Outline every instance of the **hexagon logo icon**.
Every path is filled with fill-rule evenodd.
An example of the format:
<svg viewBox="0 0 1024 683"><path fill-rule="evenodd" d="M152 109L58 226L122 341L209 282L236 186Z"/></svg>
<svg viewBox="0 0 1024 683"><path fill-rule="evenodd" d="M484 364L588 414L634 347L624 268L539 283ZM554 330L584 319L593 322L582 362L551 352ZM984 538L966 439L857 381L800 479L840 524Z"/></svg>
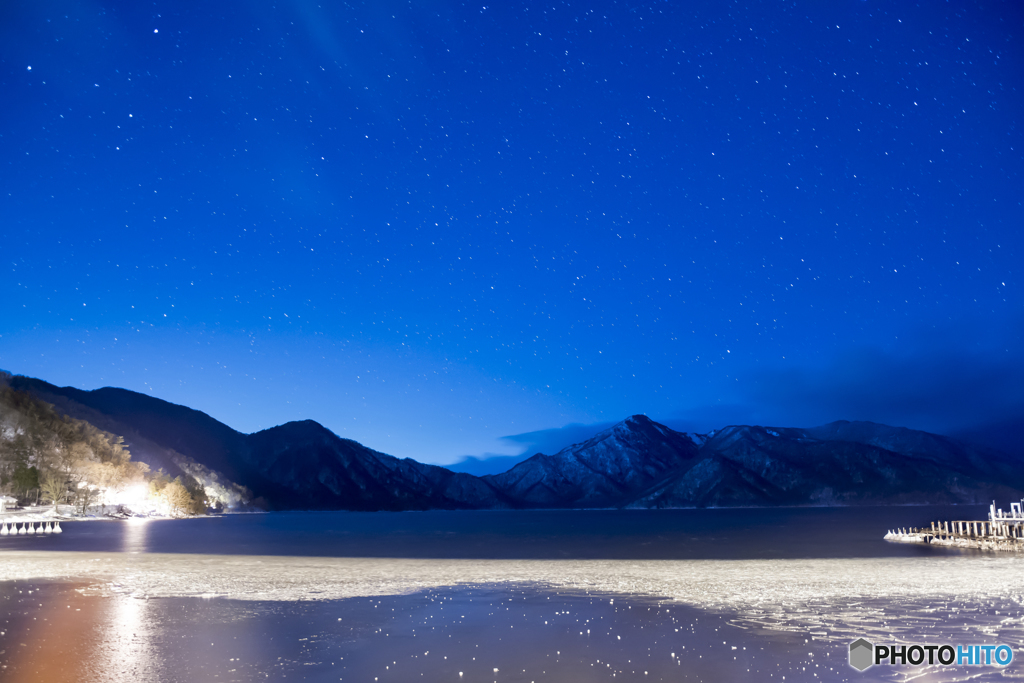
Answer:
<svg viewBox="0 0 1024 683"><path fill-rule="evenodd" d="M849 644L849 665L861 672L873 665L873 657L874 645L862 638Z"/></svg>

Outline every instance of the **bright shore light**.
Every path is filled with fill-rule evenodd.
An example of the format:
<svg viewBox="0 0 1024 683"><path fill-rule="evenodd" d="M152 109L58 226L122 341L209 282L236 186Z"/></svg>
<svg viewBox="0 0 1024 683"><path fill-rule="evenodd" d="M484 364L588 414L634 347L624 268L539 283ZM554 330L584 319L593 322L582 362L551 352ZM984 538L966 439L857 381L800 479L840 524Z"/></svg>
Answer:
<svg viewBox="0 0 1024 683"><path fill-rule="evenodd" d="M151 497L149 486L145 483L137 483L120 490L107 489L102 491L99 497L102 504L108 506L124 506L133 512L144 514L158 512L160 506L157 501Z"/></svg>
<svg viewBox="0 0 1024 683"><path fill-rule="evenodd" d="M122 491L115 495L119 504L123 504L130 507L136 506L140 506L148 502L150 497L148 485L141 483L127 487Z"/></svg>

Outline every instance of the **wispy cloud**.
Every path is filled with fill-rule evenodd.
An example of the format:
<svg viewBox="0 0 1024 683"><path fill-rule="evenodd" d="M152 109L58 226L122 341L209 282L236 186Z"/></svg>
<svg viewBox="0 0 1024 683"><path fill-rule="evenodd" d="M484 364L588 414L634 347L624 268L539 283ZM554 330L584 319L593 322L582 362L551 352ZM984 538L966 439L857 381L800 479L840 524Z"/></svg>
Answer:
<svg viewBox="0 0 1024 683"><path fill-rule="evenodd" d="M537 453L553 454L570 445L584 441L615 423L603 422L592 424L572 423L564 426L501 437L501 440L521 448L520 454L512 455L500 455L488 453L474 456L464 456L462 460L446 467L453 470L477 475L494 474L506 471L518 463Z"/></svg>

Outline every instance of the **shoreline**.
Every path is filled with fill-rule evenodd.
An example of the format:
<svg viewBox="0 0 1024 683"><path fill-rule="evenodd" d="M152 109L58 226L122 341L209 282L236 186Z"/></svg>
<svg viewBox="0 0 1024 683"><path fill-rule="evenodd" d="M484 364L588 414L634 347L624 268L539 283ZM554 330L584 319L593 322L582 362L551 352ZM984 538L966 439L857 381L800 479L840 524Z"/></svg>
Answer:
<svg viewBox="0 0 1024 683"><path fill-rule="evenodd" d="M96 522L127 522L215 518L227 515L250 514L267 514L262 512L223 512L212 514L178 516L154 515L105 513L81 515L75 512L55 510L51 505L43 507L24 508L14 511L8 510L0 514L0 523L11 523L52 522L56 521L67 522L91 521ZM60 506L68 509L73 506Z"/></svg>
<svg viewBox="0 0 1024 683"><path fill-rule="evenodd" d="M408 510L297 509L277 510L225 510L216 513L177 516L134 513L130 514L102 513L78 514L71 505L61 505L65 512L55 512L51 505L10 510L0 513L0 520L25 522L66 521L130 521L199 519L241 515L296 514L350 514L415 515L423 513L480 514L575 512L624 512L629 513L690 511L695 512L718 512L764 510L835 510L934 507L969 507L973 506L982 507L981 503L880 503L864 505L815 505L676 507L646 508L623 507L577 508L501 508L457 509L439 508Z"/></svg>

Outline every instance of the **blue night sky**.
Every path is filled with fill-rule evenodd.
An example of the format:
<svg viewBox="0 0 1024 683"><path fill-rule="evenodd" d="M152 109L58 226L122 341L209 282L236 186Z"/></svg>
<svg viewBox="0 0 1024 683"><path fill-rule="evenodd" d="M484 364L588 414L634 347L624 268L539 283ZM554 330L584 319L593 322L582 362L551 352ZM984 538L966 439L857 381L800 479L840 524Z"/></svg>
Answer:
<svg viewBox="0 0 1024 683"><path fill-rule="evenodd" d="M0 368L63 385L124 387L197 408L244 432L307 417L378 450L431 462L556 448L636 412L690 430L745 423L803 426L839 419L867 419L949 433L1019 420L1024 415L1022 118L1024 8L1016 2L521 2L497 4L419 1L146 3L38 2L0 3Z"/></svg>

